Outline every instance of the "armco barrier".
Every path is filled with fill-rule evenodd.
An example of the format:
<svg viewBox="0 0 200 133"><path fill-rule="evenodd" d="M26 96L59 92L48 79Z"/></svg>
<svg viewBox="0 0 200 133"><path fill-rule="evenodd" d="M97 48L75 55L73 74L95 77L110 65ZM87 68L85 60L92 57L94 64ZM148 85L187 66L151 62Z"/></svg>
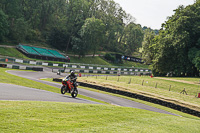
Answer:
<svg viewBox="0 0 200 133"><path fill-rule="evenodd" d="M7 64L0 64L0 67L6 68L7 66Z"/></svg>
<svg viewBox="0 0 200 133"><path fill-rule="evenodd" d="M33 67L32 70L35 71L43 71L43 68Z"/></svg>
<svg viewBox="0 0 200 133"><path fill-rule="evenodd" d="M80 86L88 87L91 88L104 91L112 93L121 95L129 97L138 99L146 101L157 104L171 108L182 112L190 114L195 116L200 117L200 112L183 106L172 103L158 99L145 96L129 92L113 89L105 87L89 84L87 83L79 82Z"/></svg>
<svg viewBox="0 0 200 133"><path fill-rule="evenodd" d="M93 73L97 71L97 73L102 73L104 70L106 74L115 73L115 74L119 72L121 72L121 74L130 75L134 75L135 73L140 74L140 73L145 74L149 74L149 75L151 74L151 70L142 68L128 68L117 66L109 67L111 66L98 66L90 64L69 64L71 63L63 64L57 64L41 62L26 60L21 59L7 58L5 56L5 58L1 60L5 61L5 59L6 59L10 62L25 63L31 64L33 65L37 65L52 66L65 67L69 69L78 69L89 70L88 74L89 73Z"/></svg>
<svg viewBox="0 0 200 133"><path fill-rule="evenodd" d="M43 68L39 67L33 67L27 66L29 67L25 66L21 66L6 64L0 64L0 67L9 68L14 69L27 70L39 71L43 71Z"/></svg>
<svg viewBox="0 0 200 133"><path fill-rule="evenodd" d="M58 82L62 82L62 79L54 78L53 77L53 81Z"/></svg>

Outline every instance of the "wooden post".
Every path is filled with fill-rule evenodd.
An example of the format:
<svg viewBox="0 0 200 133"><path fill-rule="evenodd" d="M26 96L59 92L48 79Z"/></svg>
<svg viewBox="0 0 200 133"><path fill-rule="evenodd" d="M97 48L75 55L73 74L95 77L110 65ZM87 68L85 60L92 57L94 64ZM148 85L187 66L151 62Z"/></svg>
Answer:
<svg viewBox="0 0 200 133"><path fill-rule="evenodd" d="M106 81L107 79L108 75L107 77L106 75Z"/></svg>
<svg viewBox="0 0 200 133"><path fill-rule="evenodd" d="M131 82L131 77L130 80L128 84L132 83Z"/></svg>
<svg viewBox="0 0 200 133"><path fill-rule="evenodd" d="M157 81L155 87L156 89L157 87Z"/></svg>
<svg viewBox="0 0 200 133"><path fill-rule="evenodd" d="M169 91L171 91L171 86L170 84Z"/></svg>
<svg viewBox="0 0 200 133"><path fill-rule="evenodd" d="M118 83L119 81L119 75L118 77Z"/></svg>
<svg viewBox="0 0 200 133"><path fill-rule="evenodd" d="M142 81L142 85L143 87L144 80Z"/></svg>

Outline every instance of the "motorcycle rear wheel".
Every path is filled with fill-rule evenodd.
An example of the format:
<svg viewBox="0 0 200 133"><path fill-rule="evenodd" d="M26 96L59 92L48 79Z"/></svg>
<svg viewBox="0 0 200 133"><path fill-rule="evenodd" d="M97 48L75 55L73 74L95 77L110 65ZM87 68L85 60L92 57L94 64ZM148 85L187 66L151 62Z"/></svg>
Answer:
<svg viewBox="0 0 200 133"><path fill-rule="evenodd" d="M61 89L61 94L65 94L66 92L65 86L62 86Z"/></svg>
<svg viewBox="0 0 200 133"><path fill-rule="evenodd" d="M71 95L73 98L77 97L78 93L78 91L75 87L74 89L72 89Z"/></svg>

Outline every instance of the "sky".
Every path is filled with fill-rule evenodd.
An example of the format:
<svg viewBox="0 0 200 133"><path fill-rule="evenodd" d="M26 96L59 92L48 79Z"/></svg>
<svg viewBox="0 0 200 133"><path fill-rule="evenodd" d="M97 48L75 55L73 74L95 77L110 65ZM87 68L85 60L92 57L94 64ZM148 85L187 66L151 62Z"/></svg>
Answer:
<svg viewBox="0 0 200 133"><path fill-rule="evenodd" d="M193 4L194 4L194 0L113 0L117 3L120 4L120 5L126 12L127 13L131 14L136 20L137 25L138 24L141 24L142 27L145 26L149 27L153 29L160 29L163 22L164 23L166 21L168 16L172 16L174 13L174 11L173 10L178 8L179 5L182 5L187 6Z"/></svg>

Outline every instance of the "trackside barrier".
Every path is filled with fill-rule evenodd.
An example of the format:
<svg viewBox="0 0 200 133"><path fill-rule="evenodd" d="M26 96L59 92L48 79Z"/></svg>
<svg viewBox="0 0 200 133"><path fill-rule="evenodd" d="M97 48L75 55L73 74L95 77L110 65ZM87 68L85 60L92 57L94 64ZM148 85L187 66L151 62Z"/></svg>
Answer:
<svg viewBox="0 0 200 133"><path fill-rule="evenodd" d="M37 67L33 67L27 66L29 67L25 66L21 66L6 64L0 64L0 67L14 69L27 70L39 71L43 71L43 68Z"/></svg>
<svg viewBox="0 0 200 133"><path fill-rule="evenodd" d="M146 96L133 93L119 90L109 88L95 85L90 84L81 82L79 82L79 85L82 86L91 88L104 91L112 93L121 95L129 97L138 99L143 100L149 102L150 102L164 106L180 111L186 113L199 117L200 117L200 112L183 106L181 105L179 105L169 102L154 98L148 97Z"/></svg>
<svg viewBox="0 0 200 133"><path fill-rule="evenodd" d="M63 70L65 69L52 69L52 72L57 73L59 71L63 73L67 73L71 71L72 70L76 72L77 73L88 73L103 74L115 74L115 75L119 73L116 71L105 71L97 70L99 71L94 70L90 70L76 69L66 68L68 69ZM133 72L135 73L131 72L125 72L127 73L121 72L120 75L141 75L140 71L139 73L137 72ZM142 73L142 75L150 75L150 73Z"/></svg>
<svg viewBox="0 0 200 133"><path fill-rule="evenodd" d="M151 74L151 70L143 68L129 68L118 66L112 66L114 67L108 66L99 65L85 64L75 64L71 63L63 64L57 64L41 62L28 60L18 59L10 58L4 58L3 60L5 63L5 59L9 62L25 63L35 65L53 66L64 67L70 69L76 69L85 70L89 70L90 73L99 73L103 72L108 73L108 72L112 73L112 72L116 73L121 72L121 74L128 75L135 75L133 74L137 73L141 75L142 75L146 73Z"/></svg>
<svg viewBox="0 0 200 133"><path fill-rule="evenodd" d="M7 66L7 64L0 64L0 67L6 68Z"/></svg>

